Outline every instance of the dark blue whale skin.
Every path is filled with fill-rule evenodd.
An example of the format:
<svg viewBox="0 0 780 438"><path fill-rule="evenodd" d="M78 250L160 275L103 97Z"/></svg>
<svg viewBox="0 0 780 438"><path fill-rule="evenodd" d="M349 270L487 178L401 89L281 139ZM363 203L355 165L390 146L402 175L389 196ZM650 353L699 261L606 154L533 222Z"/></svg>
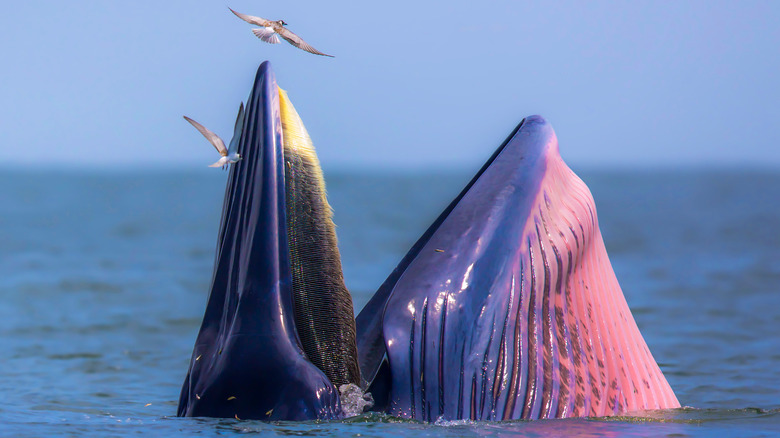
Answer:
<svg viewBox="0 0 780 438"><path fill-rule="evenodd" d="M305 358L293 320L290 264L286 230L284 172L278 90L276 79L269 63L265 62L259 67L246 108L244 126L237 152L244 158L230 167L213 276L206 310L193 352L189 369L182 389L178 411L178 416L231 417L242 419L289 420L333 419L341 417L341 406L337 390L320 370Z"/></svg>
<svg viewBox="0 0 780 438"><path fill-rule="evenodd" d="M393 292L399 280L434 234L476 182L492 164L496 158L526 121L523 120L493 154L459 194L429 227L411 248L357 316L356 321L358 336L359 359L362 375L369 382L375 381L382 365L384 372L389 372L388 365L384 359L387 353L383 332L385 309L388 299ZM388 375L382 375L377 383L383 385L390 382L381 382Z"/></svg>
<svg viewBox="0 0 780 438"><path fill-rule="evenodd" d="M528 217L531 197L537 192L544 169L543 147L553 134L552 129L541 116L530 116L518 125L459 194L416 242L357 317L359 357L364 378L373 381L372 389L377 406L396 415L426 421L433 421L440 417L451 419L469 418L469 413L457 412L444 414L444 397L461 397L462 387L450 388L446 386L443 374L450 373L460 386L460 360L463 354L458 347L471 338L479 316L472 313L480 310L483 296L472 294L459 294L457 307L471 314L468 323L453 327L446 332L446 340L453 340L450 351L425 351L425 347L435 341L420 336L418 319L416 346L414 330L405 319L407 311L404 307L418 295L428 317L428 295L432 285L445 283L456 275L462 276L468 264L479 262L474 272L474 289L491 290L485 287L490 283L516 245L509 237L495 239L489 251L481 251L478 258L468 257L488 229L491 233L511 232L514 224L502 223L489 212L507 207L511 216L521 218ZM436 369L413 369L412 359L432 355L429 361ZM425 371L437 381L435 390L426 396ZM446 321L446 306L438 305L438 316ZM506 196L496 196L496 192L506 191L506 187L517 187ZM435 343L440 345L445 339L445 331L441 330ZM395 340L388 349L387 338ZM418 398L411 394L410 389L419 393ZM463 250L463 258L456 254Z"/></svg>
<svg viewBox="0 0 780 438"><path fill-rule="evenodd" d="M554 135L549 124L537 115L523 120L474 178L416 244L405 261L380 289L387 296L382 322L382 337L386 345L392 379L387 410L394 415L426 421L440 419L503 419L504 404L491 407L491 412L483 412L482 403L477 403L479 412L471 412L472 396L485 398L485 387L485 373L495 374L496 358L485 364L482 359L497 350L499 341L487 327L503 324L510 290L507 262L517 250L525 218L530 217L532 204L545 170L545 149ZM473 382L479 386L472 393ZM491 294L497 299L485 300Z"/></svg>

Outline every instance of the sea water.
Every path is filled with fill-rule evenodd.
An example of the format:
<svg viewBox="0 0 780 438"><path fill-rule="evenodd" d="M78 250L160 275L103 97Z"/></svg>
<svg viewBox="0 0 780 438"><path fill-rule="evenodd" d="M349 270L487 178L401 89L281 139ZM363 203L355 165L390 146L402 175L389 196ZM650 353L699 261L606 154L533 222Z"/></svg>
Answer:
<svg viewBox="0 0 780 438"><path fill-rule="evenodd" d="M780 436L780 172L739 170L579 171L596 199L601 228L614 269L640 330L684 408L626 417L485 423L464 421L423 424L372 413L338 422L271 423L225 419L175 418L177 400L206 302L226 179L224 171L206 169L190 172L88 172L4 171L0 178L0 436L169 436L174 435L227 436L245 433L320 436ZM366 173L325 171L334 210L346 280L359 310L420 234L468 181L472 172Z"/></svg>

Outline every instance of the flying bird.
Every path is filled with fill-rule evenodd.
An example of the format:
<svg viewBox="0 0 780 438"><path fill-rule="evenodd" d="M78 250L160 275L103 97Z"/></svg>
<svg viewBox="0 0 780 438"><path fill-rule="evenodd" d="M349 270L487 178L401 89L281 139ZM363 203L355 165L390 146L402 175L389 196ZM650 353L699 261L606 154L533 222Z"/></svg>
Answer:
<svg viewBox="0 0 780 438"><path fill-rule="evenodd" d="M186 116L182 116L199 131L217 150L222 157L217 161L208 167L222 167L224 170L228 164L233 164L243 159L236 151L241 135L243 129L244 113L243 101L240 106L235 125L232 139L228 148L226 148L223 140L213 132L209 130L199 123L192 119Z"/></svg>
<svg viewBox="0 0 780 438"><path fill-rule="evenodd" d="M258 17L242 14L229 8L236 16L249 23L261 27L252 29L252 31L257 37L266 42L272 44L277 44L280 42L278 36L280 36L295 47L317 55L334 57L319 51L307 43L297 35L284 27L287 23L282 20L273 21Z"/></svg>

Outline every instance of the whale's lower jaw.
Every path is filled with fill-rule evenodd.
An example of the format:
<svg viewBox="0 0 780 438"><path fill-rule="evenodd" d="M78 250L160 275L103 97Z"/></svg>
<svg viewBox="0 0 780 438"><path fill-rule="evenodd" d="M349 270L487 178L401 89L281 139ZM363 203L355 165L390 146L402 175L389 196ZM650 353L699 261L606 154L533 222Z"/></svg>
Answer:
<svg viewBox="0 0 780 438"><path fill-rule="evenodd" d="M445 419L498 420L612 415L639 410L673 408L680 405L639 332L612 269L599 231L594 201L587 187L561 160L554 131L544 119L535 115L524 120L463 192L425 234L376 295L386 299L381 327L388 359L389 387L387 409L391 415L426 421ZM358 316L359 336L367 334L366 316ZM359 337L359 346L369 342Z"/></svg>

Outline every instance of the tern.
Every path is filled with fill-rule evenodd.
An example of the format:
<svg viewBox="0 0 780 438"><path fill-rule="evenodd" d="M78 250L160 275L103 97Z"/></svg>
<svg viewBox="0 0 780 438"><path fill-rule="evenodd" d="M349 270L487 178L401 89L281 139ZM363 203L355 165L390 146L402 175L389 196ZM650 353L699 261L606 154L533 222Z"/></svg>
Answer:
<svg viewBox="0 0 780 438"><path fill-rule="evenodd" d="M252 31L257 37L266 42L272 44L280 44L278 35L294 46L301 49L314 54L323 56L334 57L319 51L307 43L299 36L284 27L287 23L282 20L273 21L258 17L239 13L229 8L236 16L249 23L261 27L252 29Z"/></svg>
<svg viewBox="0 0 780 438"><path fill-rule="evenodd" d="M243 159L236 151L241 135L243 129L244 115L244 106L242 101L239 110L234 129L234 133L228 148L226 148L224 142L219 136L191 118L182 116L199 131L217 150L220 153L221 157L218 161L208 166L211 167L222 167L224 170L228 164L233 164Z"/></svg>

